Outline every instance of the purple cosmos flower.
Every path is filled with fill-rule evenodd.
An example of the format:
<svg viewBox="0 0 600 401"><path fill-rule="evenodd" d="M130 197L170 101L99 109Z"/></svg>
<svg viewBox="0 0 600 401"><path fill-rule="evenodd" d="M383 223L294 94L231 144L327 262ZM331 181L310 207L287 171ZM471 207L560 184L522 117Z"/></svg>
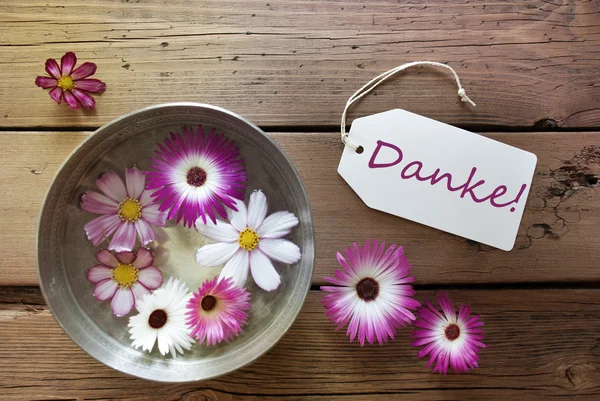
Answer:
<svg viewBox="0 0 600 401"><path fill-rule="evenodd" d="M236 336L242 331L242 327L246 322L248 316L246 312L250 309L250 294L243 289L238 287L229 279L220 280L216 277L211 280L205 281L187 304L186 323L191 331L190 335L196 339L200 344L206 340L206 345L214 345L223 341L227 342Z"/></svg>
<svg viewBox="0 0 600 401"><path fill-rule="evenodd" d="M344 270L336 270L334 277L324 279L336 286L322 286L321 290L328 292L322 300L331 321L337 324L338 331L349 322L347 333L352 343L357 336L361 346L367 341L372 344L376 340L381 344L395 338L396 330L416 319L409 309L415 309L420 304L411 297L416 293L410 284L415 279L409 276L411 266L404 255L403 248L392 244L384 253L385 243L367 240L361 248L355 243L346 250L346 260L339 252L336 257Z"/></svg>
<svg viewBox="0 0 600 401"><path fill-rule="evenodd" d="M191 128L185 127L183 133L174 133L162 144L158 144L159 150L155 150L156 158L151 158L152 171L148 173L147 189L157 189L153 196L161 203L160 211L170 210L168 219L176 218L178 223L182 218L185 226L192 227L200 215L203 222L207 223L207 214L211 221L216 222L216 215L226 218L226 207L235 209L235 200L244 198L246 175L245 167L238 148L234 142L230 141L221 134L216 134L214 129L207 135L200 125L196 133Z"/></svg>
<svg viewBox="0 0 600 401"><path fill-rule="evenodd" d="M136 300L140 300L152 290L159 288L164 278L158 268L152 265L154 260L152 253L147 248L140 248L137 253L129 252L120 252L114 255L107 250L102 250L96 253L96 258L99 263L88 270L87 279L95 285L93 296L100 301L105 301L111 299L111 307L113 314L120 317L128 314L136 304Z"/></svg>
<svg viewBox="0 0 600 401"><path fill-rule="evenodd" d="M478 315L471 317L470 306L461 304L458 316L451 300L446 292L441 292L436 296L443 312L438 311L429 301L425 302L425 306L420 307L417 311L419 319L414 322L414 326L420 328L413 331L412 335L415 339L413 346L425 346L417 356L420 358L430 354L428 368L438 359L433 372L437 371L445 375L449 366L457 372L466 372L470 369L478 367L479 355L478 357L479 348L487 348L481 341L484 337L484 330L480 327L485 324L480 320Z"/></svg>
<svg viewBox="0 0 600 401"><path fill-rule="evenodd" d="M88 78L96 72L97 64L90 62L86 62L74 70L77 60L75 53L71 52L67 52L61 59L61 66L59 66L55 59L47 59L45 69L50 76L38 76L35 81L36 85L44 89L50 89L49 94L52 99L59 104L61 103L63 98L72 110L79 110L79 103L86 109L94 109L96 105L94 98L88 93L102 93L106 88L106 84L98 79L92 79Z"/></svg>
<svg viewBox="0 0 600 401"><path fill-rule="evenodd" d="M151 224L161 227L165 225L167 213L159 210L159 205L152 200L150 191L145 190L145 173L134 167L125 171L125 184L114 171L109 171L96 181L97 186L103 194L93 191L88 191L84 194L81 206L83 210L93 213L104 215L87 223L84 228L88 238L96 247L114 233L108 248L119 252L132 250L136 240L136 231L143 247L155 239L155 235Z"/></svg>

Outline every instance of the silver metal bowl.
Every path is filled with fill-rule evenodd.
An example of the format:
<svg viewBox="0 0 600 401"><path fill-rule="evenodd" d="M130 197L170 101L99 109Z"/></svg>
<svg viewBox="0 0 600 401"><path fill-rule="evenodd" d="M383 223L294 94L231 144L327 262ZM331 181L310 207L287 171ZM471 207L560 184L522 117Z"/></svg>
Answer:
<svg viewBox="0 0 600 401"><path fill-rule="evenodd" d="M182 382L207 379L233 371L253 361L273 346L289 328L299 312L310 287L314 260L314 238L309 202L301 180L291 162L278 145L252 123L229 111L213 106L191 103L172 103L148 107L121 117L103 126L87 139L72 153L56 175L45 200L38 227L37 262L41 288L47 303L59 325L82 349L101 362L117 370L146 379L169 382ZM83 225L96 216L80 209L80 196L87 190L95 187L95 180L107 170L116 170L122 177L124 168L136 165L142 169L149 169L148 157L152 155L156 142L165 139L170 131L179 131L186 125L194 128L199 124L224 133L238 144L247 166L248 176L247 197L254 189L262 189L268 198L269 213L287 209L298 216L300 223L289 237L302 251L302 260L294 266L275 265L283 280L276 291L266 292L255 286L252 279L248 280L252 301L248 324L241 335L232 341L212 347L195 344L191 351L174 360L169 356L161 356L156 349L150 354L131 348L127 326L128 318L117 318L112 315L108 302L102 303L92 297L93 285L86 280L87 269L95 264L95 252L99 249L86 240ZM186 281L192 291L204 281L218 273L220 268L199 267L195 261L195 250L207 241L194 230L169 222L165 228L156 228L157 240L154 246L155 263L167 278L173 275Z"/></svg>

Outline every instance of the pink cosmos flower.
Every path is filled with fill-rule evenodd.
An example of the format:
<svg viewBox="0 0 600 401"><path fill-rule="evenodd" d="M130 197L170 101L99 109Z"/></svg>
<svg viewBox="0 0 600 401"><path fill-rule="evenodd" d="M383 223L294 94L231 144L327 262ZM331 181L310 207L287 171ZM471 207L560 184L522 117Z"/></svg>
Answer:
<svg viewBox="0 0 600 401"><path fill-rule="evenodd" d="M357 337L361 346L367 341L371 344L376 340L381 344L395 338L396 330L416 319L410 309L415 309L420 304L411 297L416 293L410 284L415 279L409 276L411 267L404 255L403 248L392 244L384 253L385 243L367 240L361 248L355 243L346 250L346 260L339 252L336 257L344 270L336 270L334 277L324 279L336 286L322 286L321 290L328 292L322 300L331 321L337 324L337 331L349 322L347 333L351 342Z"/></svg>
<svg viewBox="0 0 600 401"><path fill-rule="evenodd" d="M120 252L114 255L107 250L102 250L96 253L96 258L99 263L88 270L87 279L95 285L93 296L100 301L111 299L111 307L113 314L119 317L127 315L136 304L136 300L140 300L152 290L160 287L164 279L158 268L152 265L154 260L152 253L147 248L140 248L137 253L129 252Z"/></svg>
<svg viewBox="0 0 600 401"><path fill-rule="evenodd" d="M79 103L86 109L91 109L95 108L95 99L88 93L102 93L106 88L106 84L98 79L88 78L96 72L97 64L90 62L86 62L74 70L77 60L75 53L71 52L67 52L61 59L61 66L59 66L55 59L47 59L45 66L45 70L51 76L38 76L35 81L36 85L44 89L50 89L49 94L54 101L60 104L63 98L72 110L79 110Z"/></svg>
<svg viewBox="0 0 600 401"><path fill-rule="evenodd" d="M159 205L152 200L150 191L145 190L145 173L135 167L125 170L125 184L114 171L109 171L96 181L96 185L103 193L89 190L84 194L81 206L83 210L93 213L103 215L85 224L84 228L88 238L96 247L114 233L108 249L119 252L132 250L136 240L136 231L143 247L155 239L155 234L151 225L162 227L166 221L167 213L159 210Z"/></svg>
<svg viewBox="0 0 600 401"><path fill-rule="evenodd" d="M480 320L478 315L471 317L470 305L461 305L457 315L451 300L446 292L441 292L436 296L443 312L441 312L428 301L416 311L419 319L414 322L414 326L420 328L413 331L412 335L415 339L413 346L425 346L418 355L419 358L430 355L428 367L432 366L437 359L436 365L433 371L446 375L449 366L458 373L478 367L479 356L478 355L479 349L487 346L480 341L484 339L484 330L480 327L485 324Z"/></svg>
<svg viewBox="0 0 600 401"><path fill-rule="evenodd" d="M164 145L159 143L155 158L151 158L152 171L148 173L147 189L157 189L153 196L161 203L160 211L170 210L168 219L176 218L178 223L182 218L185 226L192 227L200 215L205 225L208 217L215 223L217 219L215 213L223 218L227 217L225 207L235 209L235 199L243 199L246 186L246 170L238 148L234 142L230 141L222 134L216 134L214 128L207 135L200 125L195 133L192 128L184 127L183 133L173 133L165 140Z"/></svg>
<svg viewBox="0 0 600 401"><path fill-rule="evenodd" d="M236 286L233 281L227 278L220 280L217 276L211 280L207 280L193 295L187 305L186 322L191 331L190 335L200 343L206 340L206 345L214 345L224 340L227 342L236 336L242 331L242 327L246 322L248 316L246 312L250 309L250 294L243 289Z"/></svg>

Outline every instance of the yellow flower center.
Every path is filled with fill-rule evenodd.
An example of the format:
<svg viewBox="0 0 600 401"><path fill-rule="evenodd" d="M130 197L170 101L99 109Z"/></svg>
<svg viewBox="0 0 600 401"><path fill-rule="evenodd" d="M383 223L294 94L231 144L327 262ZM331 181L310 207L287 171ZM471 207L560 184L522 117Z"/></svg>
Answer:
<svg viewBox="0 0 600 401"><path fill-rule="evenodd" d="M257 233L253 230L247 227L244 231L240 232L238 242L241 248L251 251L257 247L259 242L259 237Z"/></svg>
<svg viewBox="0 0 600 401"><path fill-rule="evenodd" d="M137 200L129 198L124 199L119 205L118 214L121 220L129 222L134 222L139 219L142 215L142 207L141 203Z"/></svg>
<svg viewBox="0 0 600 401"><path fill-rule="evenodd" d="M112 278L117 282L120 287L128 288L137 282L139 270L131 264L120 264L120 262L114 270Z"/></svg>
<svg viewBox="0 0 600 401"><path fill-rule="evenodd" d="M59 87L64 91L68 90L72 90L75 88L75 84L72 79L71 76L66 76L64 75L58 80L57 85Z"/></svg>

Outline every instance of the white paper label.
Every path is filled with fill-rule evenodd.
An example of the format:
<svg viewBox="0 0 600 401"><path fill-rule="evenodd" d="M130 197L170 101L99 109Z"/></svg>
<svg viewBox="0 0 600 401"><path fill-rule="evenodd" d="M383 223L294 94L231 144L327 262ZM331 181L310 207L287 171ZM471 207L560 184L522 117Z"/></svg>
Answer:
<svg viewBox="0 0 600 401"><path fill-rule="evenodd" d="M350 140L365 150L360 154L346 145L337 171L369 207L417 222L507 251L513 248L538 159L534 154L428 118L402 110L397 109L354 120L349 136Z"/></svg>

